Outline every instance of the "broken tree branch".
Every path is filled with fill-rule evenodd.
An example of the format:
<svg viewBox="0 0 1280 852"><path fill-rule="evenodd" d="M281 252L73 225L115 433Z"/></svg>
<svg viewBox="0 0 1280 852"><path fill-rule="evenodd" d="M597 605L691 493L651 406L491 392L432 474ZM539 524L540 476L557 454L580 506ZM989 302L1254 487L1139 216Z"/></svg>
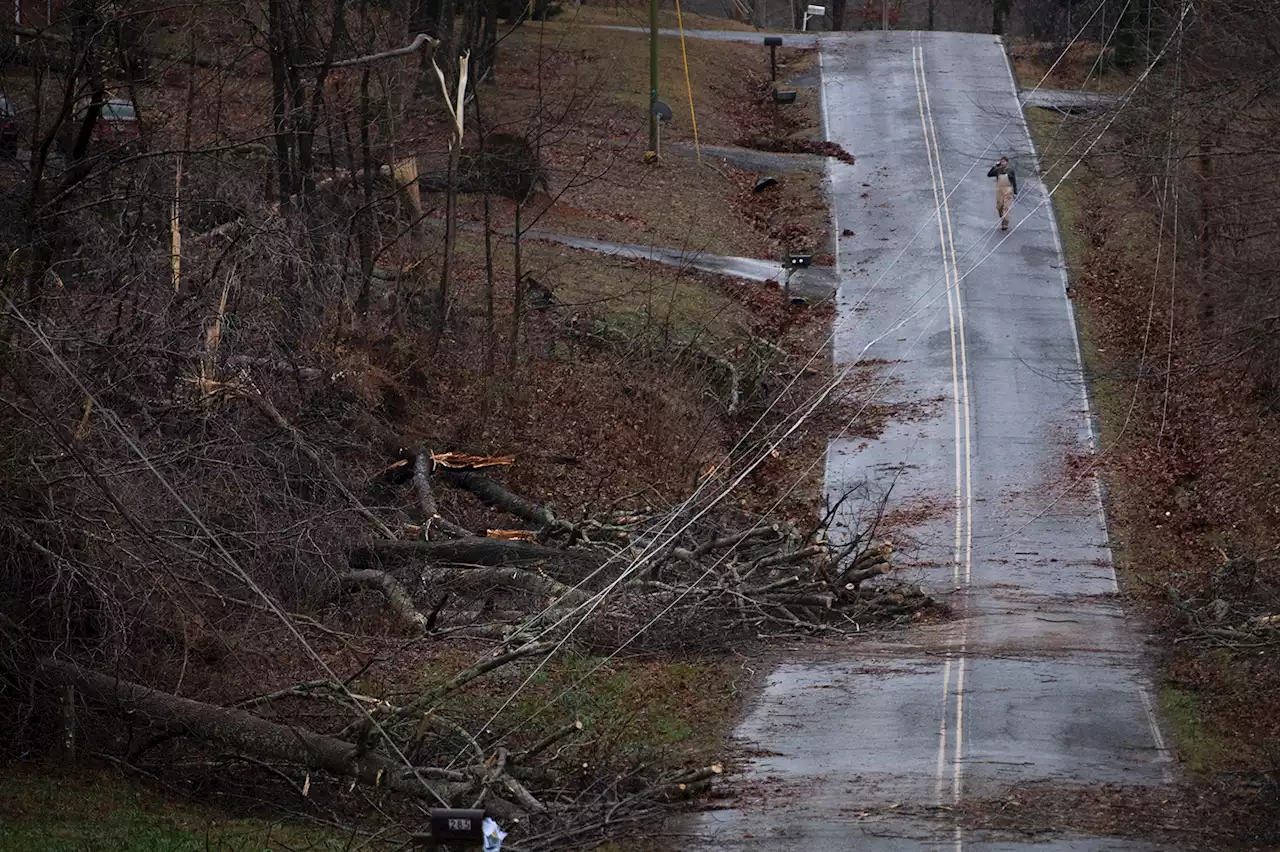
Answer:
<svg viewBox="0 0 1280 852"><path fill-rule="evenodd" d="M432 469L431 454L425 448L419 450L415 455L413 466L413 482L419 498L419 504L424 520L424 538L430 540L432 529L438 529L450 538L464 538L472 536L469 531L447 520L440 515L437 507L431 482Z"/></svg>
<svg viewBox="0 0 1280 852"><path fill-rule="evenodd" d="M876 576L888 573L891 569L891 565L885 561L877 564L848 573L843 577L845 590L854 590L864 581Z"/></svg>
<svg viewBox="0 0 1280 852"><path fill-rule="evenodd" d="M331 69L354 67L376 63L388 59L414 54L421 50L425 45L434 50L438 45L440 41L420 32L409 45L369 55L326 63L321 62L301 64L294 67L308 70L326 67Z"/></svg>
<svg viewBox="0 0 1280 852"><path fill-rule="evenodd" d="M518 763L526 763L536 756L562 740L579 732L584 728L580 719L575 721L548 735L513 760Z"/></svg>
<svg viewBox="0 0 1280 852"><path fill-rule="evenodd" d="M343 579L345 586L377 590L384 595L391 610L405 625L419 632L427 632L429 619L417 609L412 597L396 579L387 572L375 569L361 569L348 572Z"/></svg>
<svg viewBox="0 0 1280 852"><path fill-rule="evenodd" d="M710 539L691 551L684 548L675 548L671 551L673 556L684 561L697 560L714 552L736 547L745 542L756 540L767 540L778 536L778 530L773 527L753 528L726 536Z"/></svg>
<svg viewBox="0 0 1280 852"><path fill-rule="evenodd" d="M447 585L462 584L500 587L555 599L563 603L576 605L585 602L590 597L587 593L545 576L519 568L448 568L429 571L424 574L424 580L433 585L443 584Z"/></svg>
<svg viewBox="0 0 1280 852"><path fill-rule="evenodd" d="M517 517L545 528L559 530L571 530L572 526L563 522L559 522L547 507L534 503L512 492L493 480L475 471L440 468L439 472L442 479L452 485L471 492L486 506L499 509Z"/></svg>

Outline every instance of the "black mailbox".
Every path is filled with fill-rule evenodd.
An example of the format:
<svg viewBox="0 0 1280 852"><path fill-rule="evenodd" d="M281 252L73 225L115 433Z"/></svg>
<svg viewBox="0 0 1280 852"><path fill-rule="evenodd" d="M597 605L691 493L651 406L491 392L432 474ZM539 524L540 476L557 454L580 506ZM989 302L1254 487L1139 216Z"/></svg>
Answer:
<svg viewBox="0 0 1280 852"><path fill-rule="evenodd" d="M777 77L776 70L776 48L782 45L783 42L781 36L766 36L763 41L764 45L770 48L771 80L776 82Z"/></svg>
<svg viewBox="0 0 1280 852"><path fill-rule="evenodd" d="M485 811L481 809L442 809L438 808L429 810L431 839L436 842L465 842L477 844L483 843L483 833L482 824L485 817Z"/></svg>

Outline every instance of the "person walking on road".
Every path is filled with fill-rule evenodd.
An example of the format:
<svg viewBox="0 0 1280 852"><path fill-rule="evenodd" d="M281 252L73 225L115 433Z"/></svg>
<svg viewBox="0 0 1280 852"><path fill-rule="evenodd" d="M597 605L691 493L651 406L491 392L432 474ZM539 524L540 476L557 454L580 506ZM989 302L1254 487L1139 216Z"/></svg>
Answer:
<svg viewBox="0 0 1280 852"><path fill-rule="evenodd" d="M1001 230L1008 230L1009 225L1008 214L1017 193L1017 184L1015 171L1009 164L1008 157L1002 157L990 170L987 176L996 178L996 205L997 213L1002 221Z"/></svg>

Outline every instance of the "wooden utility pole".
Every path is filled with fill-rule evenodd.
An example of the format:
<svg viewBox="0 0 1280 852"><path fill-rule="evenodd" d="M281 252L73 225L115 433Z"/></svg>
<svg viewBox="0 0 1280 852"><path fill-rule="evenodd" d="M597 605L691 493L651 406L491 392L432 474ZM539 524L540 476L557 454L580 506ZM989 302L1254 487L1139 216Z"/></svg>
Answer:
<svg viewBox="0 0 1280 852"><path fill-rule="evenodd" d="M648 150L656 156L658 149L658 119L655 108L658 100L658 72L659 0L650 0L649 16L650 20L650 61L649 65L650 79L649 120L649 139Z"/></svg>

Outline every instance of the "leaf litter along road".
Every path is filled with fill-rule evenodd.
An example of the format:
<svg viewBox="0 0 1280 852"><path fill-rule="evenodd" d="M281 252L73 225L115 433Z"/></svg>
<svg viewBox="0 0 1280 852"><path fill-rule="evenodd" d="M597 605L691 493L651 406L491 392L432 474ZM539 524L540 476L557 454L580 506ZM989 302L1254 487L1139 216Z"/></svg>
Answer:
<svg viewBox="0 0 1280 852"><path fill-rule="evenodd" d="M1124 820L1125 808L1168 808L1179 797L1153 710L1139 639L1123 617L1096 490L1061 501L1054 488L1092 445L1086 401L1081 394L1073 315L1065 298L1058 239L999 39L971 34L862 33L822 40L828 135L858 157L858 164L828 167L838 228L856 235L841 241L836 363L868 357L887 361L881 395L944 401L923 422L886 422L874 439L834 439L828 452L827 493L842 494L862 482L870 500L891 492L889 507L944 506L911 519L916 563L898 566L951 593L956 621L877 645L873 654L828 646L826 659L789 661L772 672L736 738L758 754L746 762L736 806L702 814L694 829L710 848L742 850L1008 848L1032 838L1040 850L1145 849L1186 835L1175 820ZM998 233L987 162L1010 155L1025 176L1011 232ZM1052 812L1054 796L1070 806Z"/></svg>

